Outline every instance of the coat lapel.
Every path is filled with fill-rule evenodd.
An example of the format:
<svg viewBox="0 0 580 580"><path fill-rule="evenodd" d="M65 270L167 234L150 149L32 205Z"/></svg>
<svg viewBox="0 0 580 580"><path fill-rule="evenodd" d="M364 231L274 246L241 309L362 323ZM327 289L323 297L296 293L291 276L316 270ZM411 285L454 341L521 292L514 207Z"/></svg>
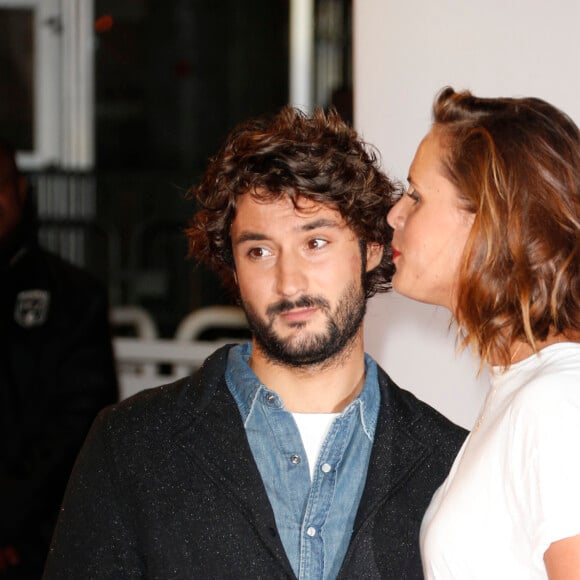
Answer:
<svg viewBox="0 0 580 580"><path fill-rule="evenodd" d="M181 426L175 433L175 440L178 447L193 460L198 468L204 471L232 502L238 511L244 515L271 553L282 562L292 576L292 570L279 537L273 512L259 472L254 460L237 406L227 387L224 377L227 352L220 348L192 378L193 383L187 391Z"/></svg>
<svg viewBox="0 0 580 580"><path fill-rule="evenodd" d="M429 449L410 434L410 427L419 418L398 400L398 396L389 387L390 379L380 370L379 381L381 392L381 403L373 447L368 468L365 486L355 521L353 538L376 511L380 504L386 501L404 482L408 476L429 454Z"/></svg>

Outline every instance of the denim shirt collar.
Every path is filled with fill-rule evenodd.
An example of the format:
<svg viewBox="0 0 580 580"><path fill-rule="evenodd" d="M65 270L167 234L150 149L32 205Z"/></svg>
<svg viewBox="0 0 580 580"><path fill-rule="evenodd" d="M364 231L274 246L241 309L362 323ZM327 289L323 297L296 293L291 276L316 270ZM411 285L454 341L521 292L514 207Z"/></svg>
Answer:
<svg viewBox="0 0 580 580"><path fill-rule="evenodd" d="M259 379L250 367L248 362L252 353L252 343L248 342L237 345L229 350L225 376L227 385L235 400L240 411L243 423L246 425L262 390L273 397L279 408L284 408L284 403L277 393L261 383ZM351 412L353 408L358 407L360 415L361 426L369 440L373 442L377 420L380 401L377 367L376 363L366 352L364 356L365 366L365 382L360 395L341 412L342 417Z"/></svg>

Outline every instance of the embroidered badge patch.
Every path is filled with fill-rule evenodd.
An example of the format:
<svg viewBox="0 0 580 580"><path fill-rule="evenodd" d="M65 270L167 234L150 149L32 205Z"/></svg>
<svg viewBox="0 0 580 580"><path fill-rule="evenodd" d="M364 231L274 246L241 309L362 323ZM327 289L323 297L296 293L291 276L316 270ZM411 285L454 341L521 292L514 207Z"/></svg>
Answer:
<svg viewBox="0 0 580 580"><path fill-rule="evenodd" d="M49 291L37 289L38 290L26 290L17 294L14 315L15 321L21 326L25 328L30 328L40 326L45 323L48 313L50 301L50 295Z"/></svg>

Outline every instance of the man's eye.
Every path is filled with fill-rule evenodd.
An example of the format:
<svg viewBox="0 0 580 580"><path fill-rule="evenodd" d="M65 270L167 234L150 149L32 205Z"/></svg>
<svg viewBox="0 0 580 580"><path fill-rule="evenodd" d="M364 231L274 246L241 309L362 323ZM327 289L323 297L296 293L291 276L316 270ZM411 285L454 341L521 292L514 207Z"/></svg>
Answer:
<svg viewBox="0 0 580 580"><path fill-rule="evenodd" d="M322 239L318 238L314 238L316 239L309 240L307 245L309 249L320 249L327 245L329 241Z"/></svg>
<svg viewBox="0 0 580 580"><path fill-rule="evenodd" d="M253 248L248 251L248 255L252 258L261 258L270 256L272 254L266 248L260 247L256 247L258 248Z"/></svg>

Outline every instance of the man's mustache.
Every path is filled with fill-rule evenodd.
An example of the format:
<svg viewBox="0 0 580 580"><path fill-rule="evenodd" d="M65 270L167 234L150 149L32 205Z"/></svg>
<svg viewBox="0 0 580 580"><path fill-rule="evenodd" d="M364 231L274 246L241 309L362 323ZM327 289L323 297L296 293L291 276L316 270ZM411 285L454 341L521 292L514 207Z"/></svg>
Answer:
<svg viewBox="0 0 580 580"><path fill-rule="evenodd" d="M270 318L277 314L278 314L298 308L304 308L319 307L323 309L329 309L330 306L327 300L321 297L309 296L305 295L295 301L283 300L268 307L267 314Z"/></svg>

